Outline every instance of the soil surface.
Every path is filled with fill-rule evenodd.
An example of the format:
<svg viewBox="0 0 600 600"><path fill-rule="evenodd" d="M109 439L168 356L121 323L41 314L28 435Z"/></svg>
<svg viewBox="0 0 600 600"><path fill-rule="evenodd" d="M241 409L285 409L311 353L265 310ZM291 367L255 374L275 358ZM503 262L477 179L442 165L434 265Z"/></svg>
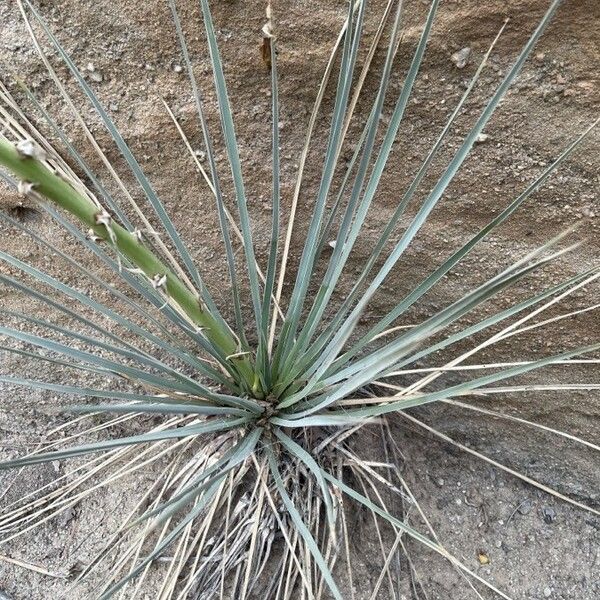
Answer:
<svg viewBox="0 0 600 600"><path fill-rule="evenodd" d="M600 596L600 518L557 499L399 417L391 420L395 437L405 457L403 475L441 539L468 566L516 600L591 600ZM184 73L167 2L156 0L140 3L121 0L39 0L36 4L112 114L189 244L217 301L228 303L227 279L212 197L197 175L160 98L174 110L195 149L202 148L191 93ZM380 314L515 198L572 140L598 117L600 105L600 4L595 0L566 0L473 152L366 317ZM423 65L375 204L347 271L347 287L405 190L506 17L510 19L473 94L422 188L422 199L504 75L548 6L546 0L511 0L483 3L476 0L442 1ZM504 294L493 306L504 306L535 291L600 263L600 135L597 131L506 224L491 235L406 316L405 324L423 319L568 227L580 225L573 237L585 241L578 249ZM270 78L259 52L265 2L228 0L213 4L253 214L259 256L263 258L268 242L270 167ZM59 598L67 583L59 576L97 551L151 475L151 470L89 499L60 522L54 521L0 549L0 599L35 600ZM543 431L442 404L412 414L455 440L600 511L600 472L595 451ZM305 130L326 62L345 16L345 2L274 1L279 48L283 203L289 207ZM16 93L15 78L25 81L81 148L87 148L67 105L59 96L32 45L15 1L0 2L0 73L5 84ZM534 392L487 396L477 403L596 442L600 442L599 391ZM596 311L553 324L542 335L538 329L487 350L479 362L527 360L600 339L600 319ZM380 598L460 600L477 597L462 577L440 558L411 543L409 549L419 584L400 583L396 596L384 585ZM65 418L26 411L0 410L2 454L10 457L43 439L48 423L59 425ZM13 227L0 221L0 248L102 298L92 285ZM218 129L218 118L197 1L178 1L214 133ZM329 85L309 161L293 247L297 259L314 197L334 88ZM392 92L399 91L428 8L428 1L406 0L403 35L394 67ZM1 371L64 383L73 382L73 373L3 353ZM2 503L55 478L59 467L47 466L19 474L0 474L0 493L12 484ZM75 257L82 255L75 242L61 236L47 215L20 208L16 213L57 248ZM555 383L598 382L598 367L554 367L518 382ZM358 527L354 547L358 574L356 599L367 598L378 572ZM55 395L2 386L3 406L57 404ZM58 315L5 287L0 290L1 305L12 310L35 310L37 316L53 319ZM592 305L600 290L598 283L567 298L550 316ZM368 75L349 138L355 139L377 86L377 76ZM372 0L367 10L366 41L371 39L386 3ZM0 207L15 214L16 194L0 186ZM82 112L102 142L108 139L87 104ZM451 56L470 47L467 65L459 69ZM50 575L10 563L7 558L44 568ZM106 142L108 156L125 170L113 146ZM75 600L89 598L84 588L68 595ZM373 73L382 65L384 51L377 52ZM80 106L85 106L73 83L68 83ZM0 273L14 275L18 272L2 263ZM91 152L85 151L95 169L102 168ZM52 57L59 73L67 80L65 69ZM369 443L369 432L354 444ZM460 380L460 372L444 381Z"/></svg>

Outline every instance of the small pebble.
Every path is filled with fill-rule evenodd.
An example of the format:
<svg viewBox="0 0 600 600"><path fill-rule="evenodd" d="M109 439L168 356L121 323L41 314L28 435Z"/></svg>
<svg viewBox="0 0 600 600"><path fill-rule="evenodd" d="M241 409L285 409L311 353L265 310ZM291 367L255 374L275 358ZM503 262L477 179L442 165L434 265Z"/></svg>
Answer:
<svg viewBox="0 0 600 600"><path fill-rule="evenodd" d="M555 510L551 507L543 507L542 511L542 515L543 519L546 524L550 524L554 522L556 518L556 514Z"/></svg>
<svg viewBox="0 0 600 600"><path fill-rule="evenodd" d="M61 529L65 528L73 519L75 516L75 511L73 507L69 507L60 513L57 519L58 524Z"/></svg>
<svg viewBox="0 0 600 600"><path fill-rule="evenodd" d="M451 59L457 68L462 69L467 65L468 61L471 51L470 47L466 47L456 52L452 55Z"/></svg>
<svg viewBox="0 0 600 600"><path fill-rule="evenodd" d="M532 503L528 500L520 504L517 511L522 515L526 515L530 513L532 508Z"/></svg>
<svg viewBox="0 0 600 600"><path fill-rule="evenodd" d="M584 207L581 211L582 216L589 218L594 218L595 216L595 214L590 207Z"/></svg>
<svg viewBox="0 0 600 600"><path fill-rule="evenodd" d="M476 508L480 508L484 503L482 495L475 489L471 489L466 492L465 497L465 503L469 506Z"/></svg>
<svg viewBox="0 0 600 600"><path fill-rule="evenodd" d="M180 73L183 71L183 67L181 65L177 64L176 63L173 67L173 71L176 73Z"/></svg>
<svg viewBox="0 0 600 600"><path fill-rule="evenodd" d="M552 589L548 587L547 587L543 590L543 594L545 598L549 598L552 594Z"/></svg>
<svg viewBox="0 0 600 600"><path fill-rule="evenodd" d="M98 83L102 82L103 78L102 74L96 70L94 63L90 62L88 62L86 66L86 70L91 74L89 76L91 80L97 83Z"/></svg>
<svg viewBox="0 0 600 600"><path fill-rule="evenodd" d="M484 134L482 133L478 135L475 141L477 142L475 143L483 143L487 141L490 137L488 134Z"/></svg>

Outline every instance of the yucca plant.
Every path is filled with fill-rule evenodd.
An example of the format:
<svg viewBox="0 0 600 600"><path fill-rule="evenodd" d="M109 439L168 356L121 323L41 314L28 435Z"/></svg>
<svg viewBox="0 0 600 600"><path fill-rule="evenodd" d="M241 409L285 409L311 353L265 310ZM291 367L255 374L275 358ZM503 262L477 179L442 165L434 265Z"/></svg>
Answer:
<svg viewBox="0 0 600 600"><path fill-rule="evenodd" d="M516 348L514 364L462 364L481 351L520 334L598 307L539 317L600 277L597 266L478 319L465 321L489 300L578 245L563 246L564 232L421 322L409 325L401 319L483 240L513 214L587 138L596 123L580 134L486 226L448 257L384 315L364 324L364 315L391 272L440 201L559 6L555 0L431 188L419 197L423 182L485 66L495 40L408 188L400 194L393 216L376 238L354 281L348 281L345 268L376 199L381 178L398 167L388 162L423 59L440 0L433 1L389 120L381 118L392 95L393 67L401 36L402 2L389 1L360 73L358 60L367 1L352 2L318 92L299 162L291 209L284 214L281 201L278 79L276 33L268 6L262 51L272 84L272 212L266 263L259 262L225 77L208 0L200 0L223 136L213 140L175 0L168 0L193 94L207 162L201 163L174 115L167 107L217 209L232 300L226 310L218 306L164 205L94 91L30 0L18 0L23 18L53 82L107 171L95 172L64 131L24 84L20 90L33 112L21 108L4 84L0 91L0 175L21 194L31 199L95 258L85 265L7 213L1 216L65 262L102 294L102 301L1 250L1 259L24 278L1 274L2 283L54 311L56 322L2 308L4 351L79 371L89 384L37 381L11 374L0 376L6 391L17 385L90 400L60 409L79 416L59 428L64 435L26 455L0 464L4 470L74 458L74 467L54 481L4 507L0 520L5 543L49 520L105 487L153 464L156 476L96 557L73 576L73 586L90 580L89 598L138 597L145 581L157 598L299 598L354 597L347 517L349 508L363 507L372 515L377 537L386 523L397 540L382 556L381 572L371 592L373 599L392 580L394 558L410 537L445 558L474 585L485 586L501 597L509 598L445 549L432 529L425 535L410 524L401 506L420 508L395 464L400 460L386 416L396 415L449 440L406 410L438 401L501 417L500 413L455 399L476 392L484 396L500 389L495 384L550 365L595 364L600 342L531 360ZM327 85L338 74L319 186L302 248L294 249L292 240L312 137ZM122 155L144 197L124 182L72 100L37 37L41 32L72 75ZM363 84L388 25L386 52L374 99L348 166L340 159ZM379 427L387 458L384 464L371 461L351 444L352 437L364 427ZM585 510L599 512L495 461L481 458ZM423 362L463 341L471 345L440 366L422 367ZM110 434L111 427L145 424L149 430L122 438ZM464 366L461 382L448 385L441 376ZM223 142L229 167L217 163L215 148ZM598 451L592 443L560 431L549 430ZM78 437L100 435L100 441L76 445ZM294 276L290 267L290 256L299 258ZM529 427L550 429L512 416ZM338 588L338 574L350 581ZM148 425L147 414L162 417ZM514 384L512 392L531 389ZM170 561L157 568L167 552Z"/></svg>

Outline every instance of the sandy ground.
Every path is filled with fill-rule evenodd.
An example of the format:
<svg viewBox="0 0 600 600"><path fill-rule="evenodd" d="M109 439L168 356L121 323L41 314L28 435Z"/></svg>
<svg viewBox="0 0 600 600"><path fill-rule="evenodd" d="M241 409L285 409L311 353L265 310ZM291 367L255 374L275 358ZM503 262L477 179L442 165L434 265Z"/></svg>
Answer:
<svg viewBox="0 0 600 600"><path fill-rule="evenodd" d="M596 598L600 593L600 519L559 501L398 419L392 424L405 457L404 474L442 540L474 570L518 600ZM597 117L600 104L600 5L594 0L566 0L505 101L486 130L487 140L478 146L385 288L386 292L369 314L378 314L514 198L562 148ZM69 52L86 72L170 210L218 299L227 302L226 277L211 198L198 179L159 98L167 100L197 148L200 143L190 91L185 81L166 3L155 0L142 4L115 0L55 0L37 3ZM415 92L363 238L348 270L348 281L372 245L371 237L390 217L400 190L409 182L504 19L511 19L437 166L447 159L505 72L547 6L543 0L513 0L484 3L468 0L442 2ZM599 139L598 133L505 225L485 242L406 318L421 319L571 224L581 224L576 236L586 240L581 248L497 301L502 306L545 283L554 282L598 263L600 246ZM260 255L266 247L269 200L269 76L258 54L264 3L229 0L213 4L232 99ZM510 423L443 406L418 413L423 419L460 441L589 505L600 509L598 456L574 444ZM289 204L304 131L327 57L344 17L344 1L314 2L275 2L280 51L283 202ZM62 522L53 523L0 551L0 555L24 560L61 574L93 552L150 472L114 491L97 495ZM598 444L600 437L598 391L493 396L494 408L578 435ZM7 85L17 76L27 82L78 143L83 140L34 52L14 2L0 3L0 66ZM484 358L491 361L526 359L599 338L600 322L592 313L492 350ZM411 554L423 588L419 596L403 581L398 597L460 600L476 596L446 563L411 545ZM14 600L57 599L65 581L8 564L0 558L0 590ZM34 412L0 412L0 434L10 455L41 438L49 420ZM181 8L214 131L218 123L196 2L181 0ZM90 285L2 222L2 249L38 264L85 290ZM405 30L395 67L393 88L399 89L429 3L413 0L406 2ZM371 563L371 550L356 533L356 568L363 576L355 598L366 598L377 572ZM318 154L326 139L326 117L321 118L300 211L308 216L317 179ZM24 371L29 377L64 379L64 373L2 355L2 372ZM593 370L569 371L557 368L530 380L544 383L594 381ZM59 248L77 256L75 243L57 236L47 217L31 215L30 224ZM51 466L32 471L11 489L12 497L56 476ZM50 395L13 389L2 391L11 406L27 401L50 405L57 400ZM599 286L571 297L563 311L591 304ZM1 289L2 305L23 310L29 302L10 290ZM379 0L370 3L366 36L372 35L384 4ZM458 70L450 56L464 47L472 48L468 65ZM15 196L0 187L0 204L14 207ZM301 216L294 247L300 248L306 217ZM368 77L365 89L373 93L377 78ZM483 550L491 562L481 566L477 557ZM87 599L85 590L70 598ZM379 597L394 597L386 587ZM3 264L1 273L14 273ZM93 129L103 139L99 124Z"/></svg>

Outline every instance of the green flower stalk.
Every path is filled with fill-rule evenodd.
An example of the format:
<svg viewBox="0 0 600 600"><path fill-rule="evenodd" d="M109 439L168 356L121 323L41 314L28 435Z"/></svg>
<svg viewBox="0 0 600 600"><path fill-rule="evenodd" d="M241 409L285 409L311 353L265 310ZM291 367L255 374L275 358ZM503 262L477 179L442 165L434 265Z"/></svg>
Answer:
<svg viewBox="0 0 600 600"><path fill-rule="evenodd" d="M239 345L233 336L221 326L211 314L203 309L200 298L193 292L159 259L143 244L139 236L127 230L112 219L108 213L76 190L71 184L50 170L44 163L44 152L31 141L25 140L15 146L4 139L0 139L0 163L10 170L21 182L21 192L28 193L34 191L55 203L81 221L95 238L105 241L111 245L150 279L154 287L159 288L206 337L218 352L234 361L234 365L255 396L260 396L260 391L257 387L255 374L247 356L239 356Z"/></svg>

